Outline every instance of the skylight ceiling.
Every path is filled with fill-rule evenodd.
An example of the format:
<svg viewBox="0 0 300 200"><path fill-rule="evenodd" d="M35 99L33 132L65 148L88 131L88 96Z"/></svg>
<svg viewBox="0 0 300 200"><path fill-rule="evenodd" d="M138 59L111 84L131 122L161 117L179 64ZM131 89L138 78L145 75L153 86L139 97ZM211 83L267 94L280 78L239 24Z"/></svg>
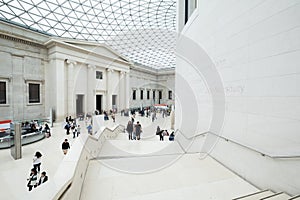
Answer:
<svg viewBox="0 0 300 200"><path fill-rule="evenodd" d="M175 55L174 55L176 39L175 29L176 25L176 0L0 0L0 19L24 26L30 29L61 37L101 42L108 44L112 48L128 58L133 62L158 69L165 68L175 67Z"/></svg>

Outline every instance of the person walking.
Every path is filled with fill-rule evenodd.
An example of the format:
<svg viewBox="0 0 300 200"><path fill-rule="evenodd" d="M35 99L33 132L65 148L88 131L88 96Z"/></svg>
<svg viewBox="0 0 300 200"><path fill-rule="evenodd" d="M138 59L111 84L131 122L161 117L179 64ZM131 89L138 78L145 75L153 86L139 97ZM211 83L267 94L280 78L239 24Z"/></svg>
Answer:
<svg viewBox="0 0 300 200"><path fill-rule="evenodd" d="M111 115L113 122L115 122L115 116L114 111Z"/></svg>
<svg viewBox="0 0 300 200"><path fill-rule="evenodd" d="M70 146L68 140L69 139L65 139L63 143L62 144L62 148L64 155L66 155L68 151L69 148L70 150Z"/></svg>
<svg viewBox="0 0 300 200"><path fill-rule="evenodd" d="M51 135L50 128L46 122L45 127L44 129L46 133L46 137L49 138Z"/></svg>
<svg viewBox="0 0 300 200"><path fill-rule="evenodd" d="M128 121L127 127L126 130L127 131L129 136L129 140L133 140L133 134L132 136L133 130L133 125L132 121Z"/></svg>
<svg viewBox="0 0 300 200"><path fill-rule="evenodd" d="M159 135L161 130L159 126L157 126L156 135Z"/></svg>
<svg viewBox="0 0 300 200"><path fill-rule="evenodd" d="M164 141L164 136L168 136L169 135L167 130L164 130L160 131L160 141Z"/></svg>
<svg viewBox="0 0 300 200"><path fill-rule="evenodd" d="M174 131L170 134L169 139L169 141L174 141L175 135L174 136Z"/></svg>
<svg viewBox="0 0 300 200"><path fill-rule="evenodd" d="M42 185L41 184L46 182L47 180L48 182L48 176L47 176L45 171L44 170L41 174L40 178L38 182L38 185Z"/></svg>
<svg viewBox="0 0 300 200"><path fill-rule="evenodd" d="M104 116L104 121L110 120L109 119L108 115L106 111L103 112Z"/></svg>
<svg viewBox="0 0 300 200"><path fill-rule="evenodd" d="M79 124L78 123L77 130L77 138L80 134L81 128Z"/></svg>
<svg viewBox="0 0 300 200"><path fill-rule="evenodd" d="M66 123L64 128L66 129L66 135L69 135L70 133L70 122L68 122Z"/></svg>
<svg viewBox="0 0 300 200"><path fill-rule="evenodd" d="M142 131L142 127L140 123L139 122L138 120L137 123L135 126L135 132L137 140L140 140L140 136Z"/></svg>
<svg viewBox="0 0 300 200"><path fill-rule="evenodd" d="M30 192L34 186L35 189L37 186L37 178L38 180L37 176L37 172L35 168L32 168L31 171L29 178L27 179L28 181L27 186L29 190Z"/></svg>
<svg viewBox="0 0 300 200"><path fill-rule="evenodd" d="M75 138L77 129L76 130L76 125L73 123L71 127L72 132L73 134L73 138Z"/></svg>
<svg viewBox="0 0 300 200"><path fill-rule="evenodd" d="M42 155L39 151L37 151L34 156L33 159L33 168L37 171L35 172L40 172L41 159Z"/></svg>
<svg viewBox="0 0 300 200"><path fill-rule="evenodd" d="M153 111L152 116L152 121L153 123L156 118L156 113L157 112Z"/></svg>
<svg viewBox="0 0 300 200"><path fill-rule="evenodd" d="M87 127L88 132L91 136L92 134L92 125L90 123Z"/></svg>

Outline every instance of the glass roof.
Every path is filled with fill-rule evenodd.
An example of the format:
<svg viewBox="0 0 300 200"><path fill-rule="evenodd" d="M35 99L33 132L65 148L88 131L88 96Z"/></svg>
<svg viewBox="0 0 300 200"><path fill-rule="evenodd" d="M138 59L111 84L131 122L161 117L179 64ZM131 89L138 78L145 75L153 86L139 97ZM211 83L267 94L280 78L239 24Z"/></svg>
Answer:
<svg viewBox="0 0 300 200"><path fill-rule="evenodd" d="M6 21L37 31L56 36L67 38L72 38L82 40L95 41L105 43L121 54L127 57L130 61L157 69L175 67L175 55L174 55L176 39L176 0L0 0L0 19Z"/></svg>

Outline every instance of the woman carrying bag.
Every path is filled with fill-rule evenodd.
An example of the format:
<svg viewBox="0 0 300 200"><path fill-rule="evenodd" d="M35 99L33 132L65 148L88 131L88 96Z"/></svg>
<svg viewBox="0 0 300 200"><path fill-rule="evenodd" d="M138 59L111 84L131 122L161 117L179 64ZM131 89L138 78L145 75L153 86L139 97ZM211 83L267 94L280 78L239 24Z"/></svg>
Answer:
<svg viewBox="0 0 300 200"><path fill-rule="evenodd" d="M30 192L34 186L35 189L37 186L37 172L35 168L32 168L31 171L30 176L27 180L29 181L27 185L27 186L29 189Z"/></svg>

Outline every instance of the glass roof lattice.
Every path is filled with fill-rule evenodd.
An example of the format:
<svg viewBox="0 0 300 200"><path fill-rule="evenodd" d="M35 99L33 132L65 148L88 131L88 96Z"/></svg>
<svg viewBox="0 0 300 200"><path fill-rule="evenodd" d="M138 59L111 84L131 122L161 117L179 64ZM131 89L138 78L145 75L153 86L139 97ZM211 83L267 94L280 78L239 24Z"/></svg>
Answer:
<svg viewBox="0 0 300 200"><path fill-rule="evenodd" d="M64 38L68 38L105 43L118 52L126 57L133 62L157 69L168 68L175 67L176 25L176 0L0 0L0 20L16 24L27 28L33 30L47 34Z"/></svg>

